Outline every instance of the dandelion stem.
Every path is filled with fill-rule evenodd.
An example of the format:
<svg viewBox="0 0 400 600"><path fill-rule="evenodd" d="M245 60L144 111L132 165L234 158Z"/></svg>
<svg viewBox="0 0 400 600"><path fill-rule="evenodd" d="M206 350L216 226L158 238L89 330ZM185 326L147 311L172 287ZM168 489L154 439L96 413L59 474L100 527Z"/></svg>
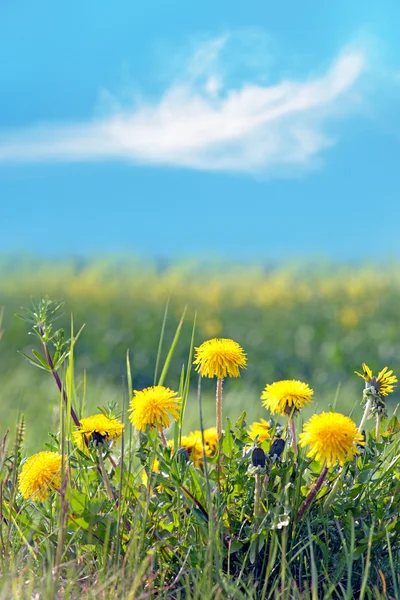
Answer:
<svg viewBox="0 0 400 600"><path fill-rule="evenodd" d="M371 407L372 402L370 398L367 401L362 419L358 428L359 432L362 432L365 426L365 424L369 415Z"/></svg>
<svg viewBox="0 0 400 600"><path fill-rule="evenodd" d="M298 453L298 451L296 433L294 418L293 414L289 419L289 428L291 436L293 450L296 457L297 457Z"/></svg>
<svg viewBox="0 0 400 600"><path fill-rule="evenodd" d="M164 447L167 447L167 442L164 431L162 428L159 433L160 435L161 440Z"/></svg>
<svg viewBox="0 0 400 600"><path fill-rule="evenodd" d="M219 441L222 435L222 389L223 381L222 377L217 379L216 394L216 425L218 441Z"/></svg>
<svg viewBox="0 0 400 600"><path fill-rule="evenodd" d="M301 518L306 510L310 505L321 487L325 479L328 472L328 468L325 463L320 474L318 478L314 484L308 495L301 506L299 510L298 517Z"/></svg>
<svg viewBox="0 0 400 600"><path fill-rule="evenodd" d="M256 472L255 479L254 501L254 517L257 519L261 514L261 474Z"/></svg>
<svg viewBox="0 0 400 600"><path fill-rule="evenodd" d="M380 435L381 417L381 416L378 412L376 415L376 426L375 433L376 441L379 441Z"/></svg>
<svg viewBox="0 0 400 600"><path fill-rule="evenodd" d="M98 456L100 469L105 486L108 499L112 500L114 499L114 495L111 486L104 464L101 445L98 448Z"/></svg>

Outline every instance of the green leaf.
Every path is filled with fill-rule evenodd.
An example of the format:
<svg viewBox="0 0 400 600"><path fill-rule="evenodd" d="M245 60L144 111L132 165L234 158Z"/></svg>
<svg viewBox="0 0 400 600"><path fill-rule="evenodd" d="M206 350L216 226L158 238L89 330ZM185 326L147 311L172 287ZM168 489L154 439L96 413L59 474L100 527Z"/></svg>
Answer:
<svg viewBox="0 0 400 600"><path fill-rule="evenodd" d="M42 362L34 359L23 352L22 351L18 351L18 353L22 355L32 365L44 370L49 371L49 368L47 364L45 365L47 366L43 366Z"/></svg>
<svg viewBox="0 0 400 600"><path fill-rule="evenodd" d="M226 431L223 437L223 443L222 445L223 453L228 456L231 456L233 448L234 443L233 442L233 437L231 431L231 423L229 419L227 419L227 426Z"/></svg>
<svg viewBox="0 0 400 600"><path fill-rule="evenodd" d="M179 339L187 308L185 307L179 323L176 330L174 338L166 358L158 383L158 385L163 385L172 359L173 354Z"/></svg>

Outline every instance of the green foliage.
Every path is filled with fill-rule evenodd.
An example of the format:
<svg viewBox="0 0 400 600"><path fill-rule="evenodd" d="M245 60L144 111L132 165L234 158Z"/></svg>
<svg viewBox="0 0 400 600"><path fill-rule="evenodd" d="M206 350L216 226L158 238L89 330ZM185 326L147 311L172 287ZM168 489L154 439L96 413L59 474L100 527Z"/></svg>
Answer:
<svg viewBox="0 0 400 600"><path fill-rule="evenodd" d="M74 422L68 417L71 410L82 416L84 388L78 387L73 369L75 338L72 330L69 343L51 332L55 313L34 311L31 326L41 326L42 361L49 366L55 388L55 404L60 412L59 429L52 432L46 447L67 456L61 487L42 503L23 499L18 489L18 475L23 454L24 426L21 419L14 441L8 434L0 445L0 599L58 598L207 599L309 599L398 598L400 587L400 482L399 421L395 413L388 421L382 420L379 439L372 424L366 432L366 444L355 459L344 466L332 468L313 502L300 519L299 511L322 467L306 458L304 451L295 457L286 425L273 423L270 440L261 444L267 463L255 467L252 463L254 444L247 431L246 412L233 422L228 404L225 432L214 456L205 457L197 467L177 443L187 428L183 416L170 433L175 449L164 447L154 430L138 435L127 426L121 443L115 446L90 444L80 451L73 443ZM180 379L171 369L183 332L182 321L169 339L167 329L159 345L158 369L168 386L171 376L179 382L185 405L188 401L194 335L193 326ZM192 411L197 412L199 428L204 429L202 383L199 379ZM287 443L279 457L271 448L280 434ZM129 354L126 361L129 395L133 389ZM128 398L123 393L120 405L124 422ZM40 304L46 310L54 305L47 300ZM253 503L258 494L260 502L258 511ZM53 357L58 352L64 368ZM171 346L161 353L168 338ZM61 390L57 389L57 375L61 380Z"/></svg>

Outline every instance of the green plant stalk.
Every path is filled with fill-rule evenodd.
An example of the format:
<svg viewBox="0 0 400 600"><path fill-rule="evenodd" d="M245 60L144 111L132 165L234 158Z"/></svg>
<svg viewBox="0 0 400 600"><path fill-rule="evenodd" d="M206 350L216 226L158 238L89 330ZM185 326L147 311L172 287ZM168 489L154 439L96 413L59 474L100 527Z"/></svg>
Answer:
<svg viewBox="0 0 400 600"><path fill-rule="evenodd" d="M168 312L168 310L170 298L168 298L166 305L162 324L159 342L157 354L156 361L154 376L154 385L156 385L161 355L163 343L166 324ZM130 392L132 391L131 389Z"/></svg>
<svg viewBox="0 0 400 600"><path fill-rule="evenodd" d="M185 307L180 320L177 327L172 343L167 355L160 377L157 385L163 385L165 379L169 368L174 351L179 339L184 320L187 309L187 307Z"/></svg>
<svg viewBox="0 0 400 600"><path fill-rule="evenodd" d="M259 518L261 514L261 474L256 472L255 476L255 480L254 501L254 514L255 520Z"/></svg>
<svg viewBox="0 0 400 600"><path fill-rule="evenodd" d="M378 443L380 436L381 418L381 414L378 412L377 411L376 418L376 423L375 434L376 440Z"/></svg>
<svg viewBox="0 0 400 600"><path fill-rule="evenodd" d="M298 449L297 444L296 431L294 419L294 414L292 414L289 418L289 428L291 435L292 441L292 445L295 456L296 458L298 455Z"/></svg>
<svg viewBox="0 0 400 600"><path fill-rule="evenodd" d="M318 478L314 484L308 495L301 506L299 510L298 516L299 520L303 515L306 510L310 505L321 487L325 479L328 472L328 468L325 463Z"/></svg>
<svg viewBox="0 0 400 600"><path fill-rule="evenodd" d="M342 467L331 490L325 500L323 507L324 514L326 514L328 511L338 491L342 478L344 471L343 467Z"/></svg>
<svg viewBox="0 0 400 600"><path fill-rule="evenodd" d="M43 348L48 366L60 392L63 396L64 402L68 408L68 398L65 390L57 371L55 370L53 361L49 351L46 343L43 339L44 333L43 329L39 325L38 330L42 338L42 342ZM80 428L80 422L71 404L70 409L70 413L73 420L76 426Z"/></svg>
<svg viewBox="0 0 400 600"><path fill-rule="evenodd" d="M368 546L364 572L359 599L362 600L364 599L366 592L369 573L371 565L371 553L374 528L375 523L373 521L369 534Z"/></svg>
<svg viewBox="0 0 400 600"><path fill-rule="evenodd" d="M109 500L114 500L114 496L108 476L105 468L104 463L101 446L99 446L97 450L100 469L101 473L105 486L107 496Z"/></svg>
<svg viewBox="0 0 400 600"><path fill-rule="evenodd" d="M368 399L365 408L364 413L362 419L358 428L359 432L362 432L365 426L365 424L367 420L371 409L371 405L372 403L371 399Z"/></svg>
<svg viewBox="0 0 400 600"><path fill-rule="evenodd" d="M195 313L193 323L192 333L190 346L186 374L184 386L184 390L182 398L182 405L178 424L179 432L179 445L181 444L182 430L183 424L189 392L190 379L193 359L193 354L195 334L197 317L197 313Z"/></svg>
<svg viewBox="0 0 400 600"><path fill-rule="evenodd" d="M311 580L312 596L312 600L318 600L318 577L316 565L315 561L314 550L313 546L312 535L309 522L307 522L307 526L308 534L310 545L310 551L311 573Z"/></svg>
<svg viewBox="0 0 400 600"><path fill-rule="evenodd" d="M56 571L61 563L64 544L66 523L65 515L68 515L68 507L66 501L67 476L66 472L65 455L65 423L64 412L62 402L62 398L60 398L61 441L61 455L62 459L61 464L61 484L59 492L60 496L59 527L55 563ZM56 573L57 580L58 578L58 570Z"/></svg>
<svg viewBox="0 0 400 600"><path fill-rule="evenodd" d="M221 438L222 434L222 395L223 379L218 378L216 388L216 424L218 442Z"/></svg>

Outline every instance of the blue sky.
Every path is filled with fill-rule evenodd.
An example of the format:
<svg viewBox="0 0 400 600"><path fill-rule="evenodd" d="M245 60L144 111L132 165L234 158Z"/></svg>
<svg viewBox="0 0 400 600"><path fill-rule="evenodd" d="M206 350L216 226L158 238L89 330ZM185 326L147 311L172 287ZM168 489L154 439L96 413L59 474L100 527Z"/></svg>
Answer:
<svg viewBox="0 0 400 600"><path fill-rule="evenodd" d="M12 2L5 0L0 4L0 252L30 252L41 255L132 253L149 257L214 256L238 259L325 257L337 259L392 258L400 254L399 156L400 42L398 38L400 2L359 0L324 3L319 1L253 2L128 1Z"/></svg>

